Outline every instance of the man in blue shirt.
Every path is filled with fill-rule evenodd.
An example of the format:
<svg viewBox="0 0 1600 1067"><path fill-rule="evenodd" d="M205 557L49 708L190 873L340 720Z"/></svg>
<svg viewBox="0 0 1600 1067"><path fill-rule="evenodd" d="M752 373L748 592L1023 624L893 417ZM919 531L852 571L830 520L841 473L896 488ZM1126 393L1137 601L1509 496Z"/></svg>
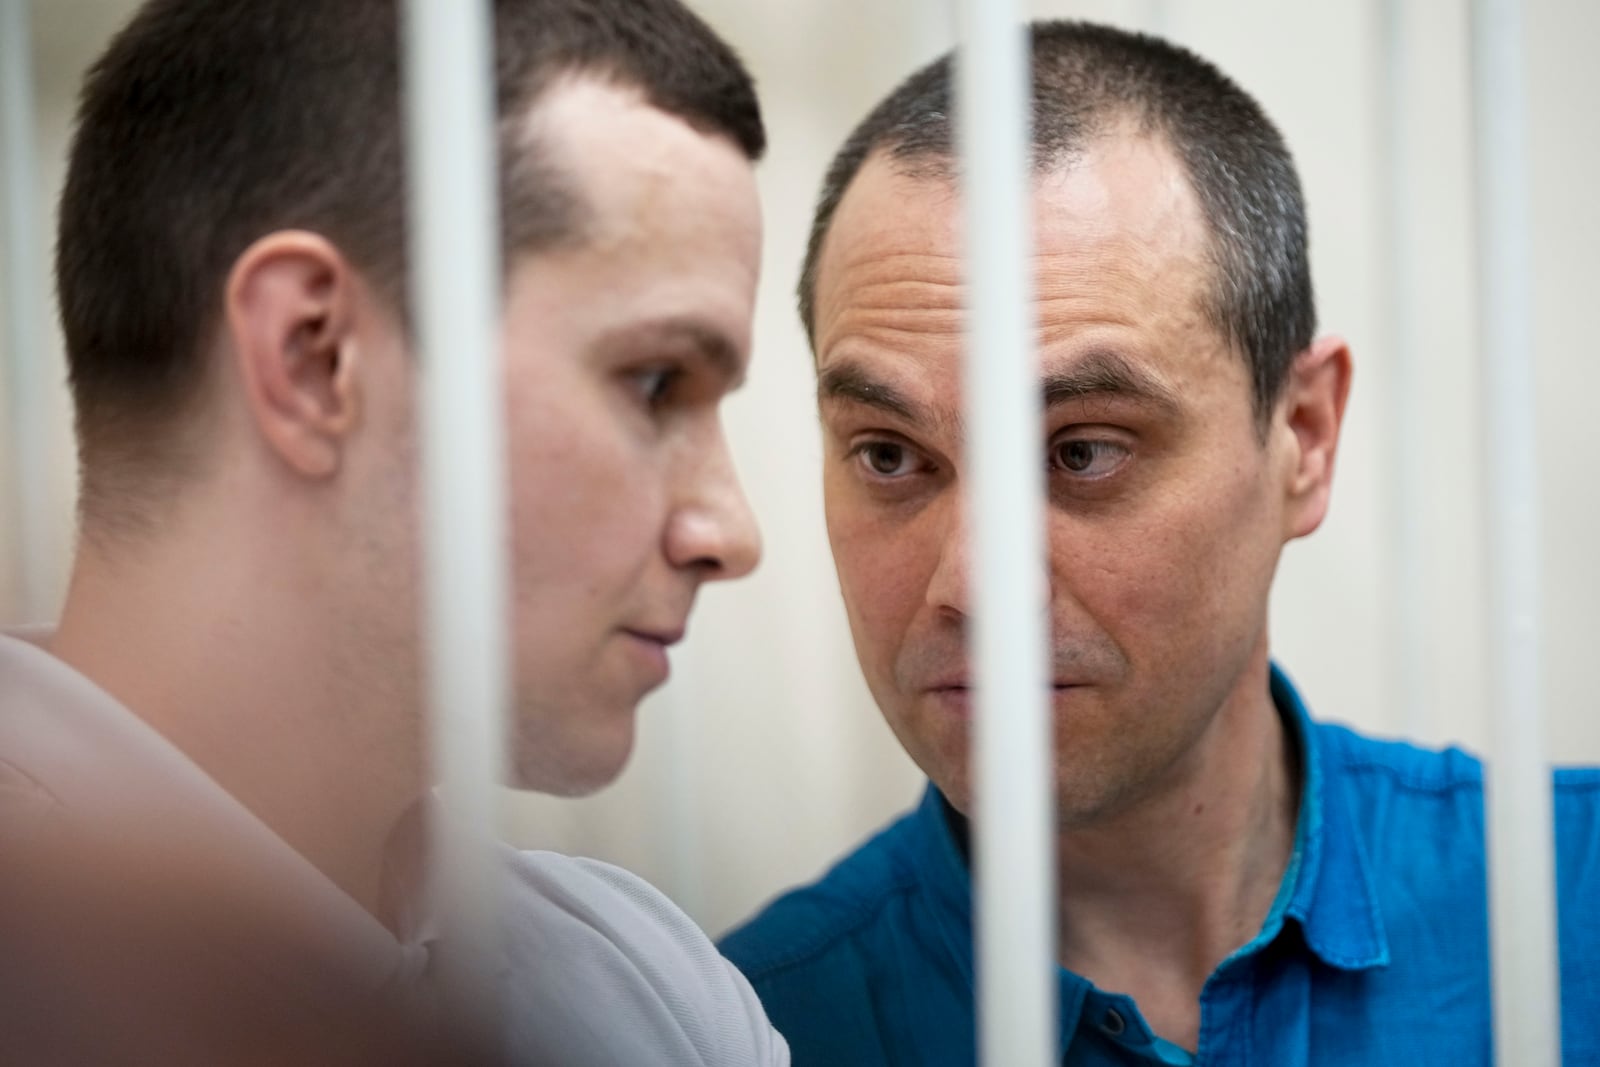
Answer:
<svg viewBox="0 0 1600 1067"><path fill-rule="evenodd" d="M1057 782L1060 1055L1065 1064L1484 1064L1491 1050L1481 767L1468 756L1377 742L1312 722L1293 686L1269 661L1267 602L1281 546L1316 529L1326 512L1352 360L1341 339L1316 336L1301 188L1282 138L1255 102L1206 61L1157 40L1084 24L1050 23L1033 31L1034 241L1043 390ZM799 294L817 365L828 529L859 659L888 724L932 782L922 804L809 887L780 898L721 946L748 975L800 1064L968 1064L975 1051L971 928L967 533L962 517L960 242L948 56L908 79L864 120L837 155L823 186ZM1600 773L1570 772L1557 782L1565 1062L1600 1064Z"/></svg>

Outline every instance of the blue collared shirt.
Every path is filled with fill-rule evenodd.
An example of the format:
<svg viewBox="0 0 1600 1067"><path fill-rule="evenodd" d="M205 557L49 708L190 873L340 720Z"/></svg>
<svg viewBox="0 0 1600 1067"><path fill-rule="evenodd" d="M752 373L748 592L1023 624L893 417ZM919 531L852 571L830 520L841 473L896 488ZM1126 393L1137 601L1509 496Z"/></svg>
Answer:
<svg viewBox="0 0 1600 1067"><path fill-rule="evenodd" d="M1312 1064L1411 1067L1487 1065L1492 1057L1481 764L1459 750L1434 751L1366 738L1342 727L1313 723L1292 684L1274 668L1271 694L1301 751L1303 782L1293 854L1274 904L1258 935L1217 967L1203 987L1198 1049L1182 1050L1155 1037L1130 997L1102 989L1065 968L1058 973L1061 1063L1072 1066L1194 1064L1210 1067L1295 1067ZM815 884L783 895L719 946L748 976L792 1050L795 1067L971 1064L975 1059L971 880L956 832L960 819L931 785L920 806L877 834ZM1555 804L1564 1065L1600 1066L1600 769L1556 771Z"/></svg>

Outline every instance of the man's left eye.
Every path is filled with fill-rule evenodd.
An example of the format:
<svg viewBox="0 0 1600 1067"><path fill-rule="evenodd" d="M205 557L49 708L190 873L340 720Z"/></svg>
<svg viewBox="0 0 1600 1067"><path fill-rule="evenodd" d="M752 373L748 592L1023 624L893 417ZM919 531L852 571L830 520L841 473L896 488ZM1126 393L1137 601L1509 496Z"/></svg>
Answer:
<svg viewBox="0 0 1600 1067"><path fill-rule="evenodd" d="M1091 478L1104 476L1116 470L1128 457L1128 449L1122 445L1107 440L1084 438L1064 438L1053 443L1050 450L1050 461L1052 468L1078 477Z"/></svg>

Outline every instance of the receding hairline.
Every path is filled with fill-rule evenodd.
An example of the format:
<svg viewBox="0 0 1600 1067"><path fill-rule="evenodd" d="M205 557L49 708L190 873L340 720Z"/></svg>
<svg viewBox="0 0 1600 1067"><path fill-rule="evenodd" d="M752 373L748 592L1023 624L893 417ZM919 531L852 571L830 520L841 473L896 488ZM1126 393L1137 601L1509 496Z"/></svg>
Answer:
<svg viewBox="0 0 1600 1067"><path fill-rule="evenodd" d="M1310 277L1304 195L1286 141L1258 101L1210 61L1179 44L1101 24L1075 20L1040 20L1029 23L1031 134L1035 173L1057 167L1112 130L1133 128L1158 134L1182 163L1181 172L1200 205L1204 227L1194 245L1201 256L1201 309L1249 368L1258 425L1264 434L1275 402L1281 396L1293 355L1310 343L1315 331L1315 299ZM960 105L952 71L954 53L947 53L907 76L856 125L831 159L813 213L798 289L802 326L817 351L816 274L840 204L867 160L886 153L902 161L902 169L954 177L960 168L954 112Z"/></svg>
<svg viewBox="0 0 1600 1067"><path fill-rule="evenodd" d="M1130 107L1122 117L1103 125L1069 148L1031 157L1029 171L1030 204L1034 203L1047 182L1072 175L1111 147L1145 142L1166 160L1181 179L1199 232L1193 251L1202 266L1195 296L1203 305L1223 268L1218 236L1204 208L1195 178L1173 138ZM893 176L916 184L931 193L949 196L958 209L961 195L959 153L930 151L906 152L894 143L885 140L866 154L832 207L816 248L807 255L803 277L806 299L804 328L815 362L822 356L818 317L824 265L829 261L840 219L852 195L869 172L886 170ZM960 261L959 236L952 244L950 258Z"/></svg>
<svg viewBox="0 0 1600 1067"><path fill-rule="evenodd" d="M884 131L863 151L833 203L819 204L812 221L826 217L825 226L804 255L800 284L804 328L815 351L815 300L818 278L840 209L864 172L877 163L891 167L897 174L911 179L942 183L959 196L961 153L953 138L950 144L931 145L918 140L907 129L893 128ZM1145 136L1153 137L1172 156L1190 187L1196 194L1194 179L1173 138L1162 129L1156 113L1145 101L1129 100L1109 102L1086 114L1076 137L1065 142L1040 145L1037 138L1030 139L1028 170L1032 183L1073 169L1101 145L1117 140ZM833 161L836 168L848 147Z"/></svg>
<svg viewBox="0 0 1600 1067"><path fill-rule="evenodd" d="M616 99L681 125L699 139L731 149L752 169L761 159L729 131L707 124L653 99L647 88L611 64L575 64L558 71L520 106L517 114L504 116L500 121L502 147L516 150L515 158L501 161L506 186L520 174L527 174L541 203L560 195L567 225L563 232L529 240L515 240L515 220L509 217L515 206L514 189L504 187L502 199L503 258L507 274L522 259L545 252L579 246L599 236L592 225L598 220L583 177L581 153L573 143L573 135L582 131L570 122L557 124L549 111L564 95L591 90L612 94ZM538 169L528 174L531 163Z"/></svg>

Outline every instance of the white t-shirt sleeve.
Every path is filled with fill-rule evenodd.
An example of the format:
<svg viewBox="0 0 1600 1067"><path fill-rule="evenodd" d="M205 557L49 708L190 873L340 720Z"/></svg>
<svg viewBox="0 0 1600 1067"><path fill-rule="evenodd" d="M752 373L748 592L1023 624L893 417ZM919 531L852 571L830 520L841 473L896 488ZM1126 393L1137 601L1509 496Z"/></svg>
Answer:
<svg viewBox="0 0 1600 1067"><path fill-rule="evenodd" d="M557 1064L567 1067L646 1067L657 1064L690 1067L782 1067L790 1063L787 1045L771 1026L750 984L716 949L704 932L664 895L632 874L608 864L545 852L521 852L514 855L506 905L508 966L503 1007L509 1029L511 1061L519 1066Z"/></svg>

